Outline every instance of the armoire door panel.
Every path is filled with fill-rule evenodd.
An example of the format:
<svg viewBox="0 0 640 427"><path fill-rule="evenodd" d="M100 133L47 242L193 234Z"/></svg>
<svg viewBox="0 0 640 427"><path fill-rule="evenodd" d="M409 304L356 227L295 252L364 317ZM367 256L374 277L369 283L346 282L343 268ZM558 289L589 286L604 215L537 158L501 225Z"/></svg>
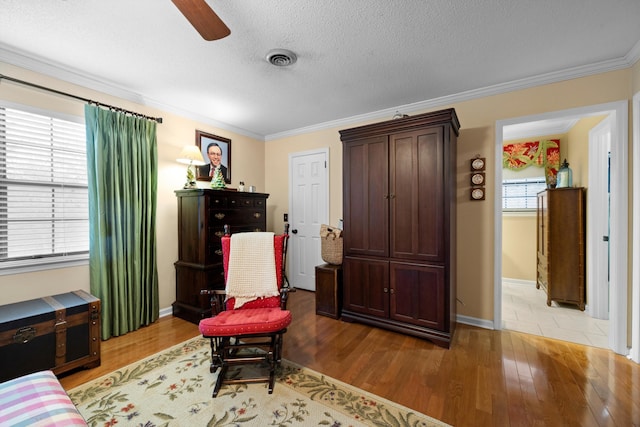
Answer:
<svg viewBox="0 0 640 427"><path fill-rule="evenodd" d="M432 262L444 262L444 245L446 238L444 234L445 226L444 210L445 204L443 127L437 127L418 135L417 142L418 175L417 184L419 197L418 202L417 221L418 231L415 236L417 249L414 255L420 260Z"/></svg>
<svg viewBox="0 0 640 427"><path fill-rule="evenodd" d="M445 307L446 297L444 268L431 266L391 262L390 267L391 305L390 318L403 322L444 331L446 326Z"/></svg>
<svg viewBox="0 0 640 427"><path fill-rule="evenodd" d="M390 256L396 258L405 258L433 262L441 262L444 258L444 238L443 231L444 204L443 127L435 127L428 129L393 135L390 138L390 220L391 228L390 239L391 245Z"/></svg>
<svg viewBox="0 0 640 427"><path fill-rule="evenodd" d="M390 257L404 257L414 253L414 235L417 231L415 212L417 211L418 189L416 185L417 173L417 160L414 155L415 150L414 133L400 135L392 135L390 139L390 175L389 179L390 197Z"/></svg>
<svg viewBox="0 0 640 427"><path fill-rule="evenodd" d="M345 230L349 230L344 236L345 250L353 254L376 256L388 256L388 145L386 137L378 137L345 145L344 154L344 197L351 201L344 209L344 218Z"/></svg>
<svg viewBox="0 0 640 427"><path fill-rule="evenodd" d="M370 260L358 258L346 257L343 262L343 282L350 284L344 290L344 298L343 305L344 309L369 315L388 317L389 313L389 263L385 261Z"/></svg>

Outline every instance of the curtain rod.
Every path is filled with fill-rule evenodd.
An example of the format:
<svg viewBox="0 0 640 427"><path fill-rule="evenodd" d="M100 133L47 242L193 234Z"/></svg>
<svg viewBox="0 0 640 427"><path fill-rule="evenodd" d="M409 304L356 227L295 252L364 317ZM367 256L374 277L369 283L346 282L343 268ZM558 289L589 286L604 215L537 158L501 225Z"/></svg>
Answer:
<svg viewBox="0 0 640 427"><path fill-rule="evenodd" d="M155 121L162 124L163 120L161 117L156 118L132 111L95 101L75 95L28 82L0 74L0 80L4 79L10 81L20 84L43 90L79 100L86 102L90 104L94 104L99 107L105 107L113 110L149 120Z"/></svg>

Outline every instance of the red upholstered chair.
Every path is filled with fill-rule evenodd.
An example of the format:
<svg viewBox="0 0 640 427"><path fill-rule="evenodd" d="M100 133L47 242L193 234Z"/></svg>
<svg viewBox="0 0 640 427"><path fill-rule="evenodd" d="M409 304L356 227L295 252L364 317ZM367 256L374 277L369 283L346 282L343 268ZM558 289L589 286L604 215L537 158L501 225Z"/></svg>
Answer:
<svg viewBox="0 0 640 427"><path fill-rule="evenodd" d="M283 335L291 322L291 312L286 309L288 292L295 290L289 288L284 270L288 236L286 228L284 235L276 235L269 233L239 233L222 237L223 264L226 286L225 291L203 290L203 294L211 295L213 317L200 320L199 329L203 337L211 339L212 360L210 371L220 370L213 392L214 399L223 384L262 382L268 382L268 392L272 394L275 377L275 371L281 360ZM263 364L269 375L255 377L238 377L228 378L227 372L230 365ZM267 239L273 239L273 264L269 266L270 248L264 251ZM273 276L275 272L275 283L271 283ZM268 296L256 296L265 292ZM254 293L253 288L261 291ZM259 349L251 351L251 347ZM269 282L268 287L263 282ZM263 269L267 272L258 271Z"/></svg>

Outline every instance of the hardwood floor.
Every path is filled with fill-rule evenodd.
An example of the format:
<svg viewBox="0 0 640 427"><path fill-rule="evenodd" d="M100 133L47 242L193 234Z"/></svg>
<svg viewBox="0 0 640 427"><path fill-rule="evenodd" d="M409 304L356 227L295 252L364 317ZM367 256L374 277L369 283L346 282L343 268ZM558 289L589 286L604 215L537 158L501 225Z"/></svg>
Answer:
<svg viewBox="0 0 640 427"><path fill-rule="evenodd" d="M59 379L63 387L68 390L84 383L102 376L120 368L154 354L193 337L200 335L197 325L172 316L168 316L159 319L156 323L125 335L101 342L101 366L91 369L80 369L67 374L62 374Z"/></svg>
<svg viewBox="0 0 640 427"><path fill-rule="evenodd" d="M315 314L315 294L299 290L291 295L289 308L293 311L294 322L285 336L284 358L456 426L640 426L640 365L610 351L511 331L493 331L459 324L450 350L443 349L428 341L354 323L348 323ZM68 389L197 335L197 326L177 318L167 317L146 328L102 343L102 364L99 368L77 371L61 378L62 385Z"/></svg>

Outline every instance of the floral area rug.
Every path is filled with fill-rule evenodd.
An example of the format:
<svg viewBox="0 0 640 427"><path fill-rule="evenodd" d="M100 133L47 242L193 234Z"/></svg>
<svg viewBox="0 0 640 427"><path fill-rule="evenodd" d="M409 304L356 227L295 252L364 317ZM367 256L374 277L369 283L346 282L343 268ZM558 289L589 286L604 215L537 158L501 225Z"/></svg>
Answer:
<svg viewBox="0 0 640 427"><path fill-rule="evenodd" d="M69 395L90 426L140 426L148 427L183 426L374 426L447 426L446 424L313 371L283 360L272 395L268 394L266 384L246 384L224 385L215 399L211 396L217 373L209 373L210 347L208 340L197 337L68 391Z"/></svg>

